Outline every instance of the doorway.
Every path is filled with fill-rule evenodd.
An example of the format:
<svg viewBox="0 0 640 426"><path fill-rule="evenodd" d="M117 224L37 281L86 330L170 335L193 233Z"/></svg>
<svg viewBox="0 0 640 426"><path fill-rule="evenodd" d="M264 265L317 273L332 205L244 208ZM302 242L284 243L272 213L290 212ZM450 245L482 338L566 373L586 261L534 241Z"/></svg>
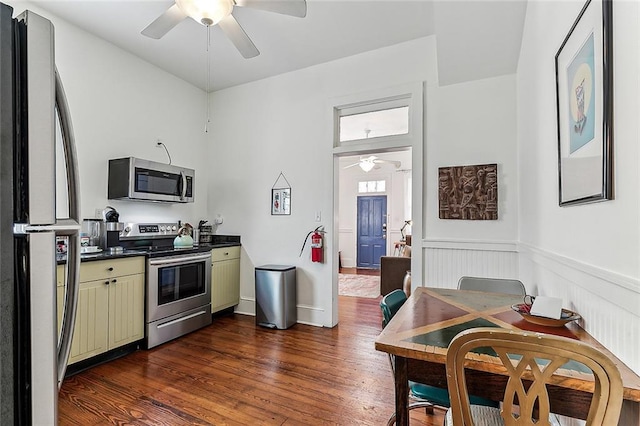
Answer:
<svg viewBox="0 0 640 426"><path fill-rule="evenodd" d="M366 154L342 156L338 158L338 183L337 188L338 198L336 214L339 224L337 228L339 258L337 263L338 287L338 295L362 297L379 297L380 257L393 252L393 242L401 240L400 230L406 220L411 219L411 186L412 150L408 148L392 152L367 152ZM361 161L375 157L374 166L368 170L360 166Z"/></svg>

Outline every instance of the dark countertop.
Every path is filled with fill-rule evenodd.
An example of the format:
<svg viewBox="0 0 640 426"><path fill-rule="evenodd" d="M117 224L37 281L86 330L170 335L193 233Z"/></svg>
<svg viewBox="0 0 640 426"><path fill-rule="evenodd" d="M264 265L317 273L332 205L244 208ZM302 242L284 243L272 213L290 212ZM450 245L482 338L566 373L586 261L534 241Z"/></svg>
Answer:
<svg viewBox="0 0 640 426"><path fill-rule="evenodd" d="M115 259L136 256L146 256L149 254L142 250L125 250L124 252L112 254L106 251L95 253L81 254L81 262L85 262L94 261ZM237 238L226 238L217 239L217 243L215 238L213 244L201 244L198 246L194 246L194 251L201 252L218 248L237 246L241 245L238 236L237 241L232 241ZM66 264L66 255L57 255L57 264ZM219 236L222 237L229 237L227 236Z"/></svg>

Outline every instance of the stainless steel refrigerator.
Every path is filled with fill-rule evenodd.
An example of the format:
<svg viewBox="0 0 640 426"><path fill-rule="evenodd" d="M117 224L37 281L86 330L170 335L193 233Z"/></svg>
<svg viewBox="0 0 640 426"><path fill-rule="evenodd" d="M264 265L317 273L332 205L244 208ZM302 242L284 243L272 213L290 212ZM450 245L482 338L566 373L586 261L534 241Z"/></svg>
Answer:
<svg viewBox="0 0 640 426"><path fill-rule="evenodd" d="M79 211L77 167L73 137L66 100L54 62L54 30L50 21L28 11L13 19L13 8L0 3L0 336L0 425L48 425L57 423L57 400L58 390L65 373L75 318L79 264ZM57 326L56 255L56 236L68 237L67 280L60 334ZM68 217L56 219L56 196L68 200ZM67 181L65 194L56 194L56 178L62 178L55 170L63 163L62 179ZM61 155L56 158L56 143L62 143Z"/></svg>

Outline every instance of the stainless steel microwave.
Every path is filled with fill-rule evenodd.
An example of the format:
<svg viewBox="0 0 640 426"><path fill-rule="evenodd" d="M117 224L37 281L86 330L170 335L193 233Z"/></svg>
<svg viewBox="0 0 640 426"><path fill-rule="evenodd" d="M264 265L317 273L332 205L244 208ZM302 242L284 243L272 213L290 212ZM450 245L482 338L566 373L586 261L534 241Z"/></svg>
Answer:
<svg viewBox="0 0 640 426"><path fill-rule="evenodd" d="M195 171L187 168L130 157L109 160L108 179L108 199L117 199L162 202L188 203L194 201L194 185Z"/></svg>

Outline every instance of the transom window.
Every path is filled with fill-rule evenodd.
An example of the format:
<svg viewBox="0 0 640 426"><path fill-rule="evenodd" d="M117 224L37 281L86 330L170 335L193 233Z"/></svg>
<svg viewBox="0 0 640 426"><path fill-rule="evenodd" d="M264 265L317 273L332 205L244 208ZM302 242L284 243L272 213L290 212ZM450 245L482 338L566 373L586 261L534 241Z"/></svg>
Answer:
<svg viewBox="0 0 640 426"><path fill-rule="evenodd" d="M401 107L393 108L370 112L359 113L350 115L341 116L339 121L340 133L340 142L387 136L402 135L407 134L409 130L409 106L403 106Z"/></svg>
<svg viewBox="0 0 640 426"><path fill-rule="evenodd" d="M362 181L358 182L358 193L367 193L386 192L386 180L376 180L374 181Z"/></svg>
<svg viewBox="0 0 640 426"><path fill-rule="evenodd" d="M360 141L378 138L405 136L410 133L410 104L411 98L405 95L401 95L393 97L336 108L336 119L338 143Z"/></svg>

